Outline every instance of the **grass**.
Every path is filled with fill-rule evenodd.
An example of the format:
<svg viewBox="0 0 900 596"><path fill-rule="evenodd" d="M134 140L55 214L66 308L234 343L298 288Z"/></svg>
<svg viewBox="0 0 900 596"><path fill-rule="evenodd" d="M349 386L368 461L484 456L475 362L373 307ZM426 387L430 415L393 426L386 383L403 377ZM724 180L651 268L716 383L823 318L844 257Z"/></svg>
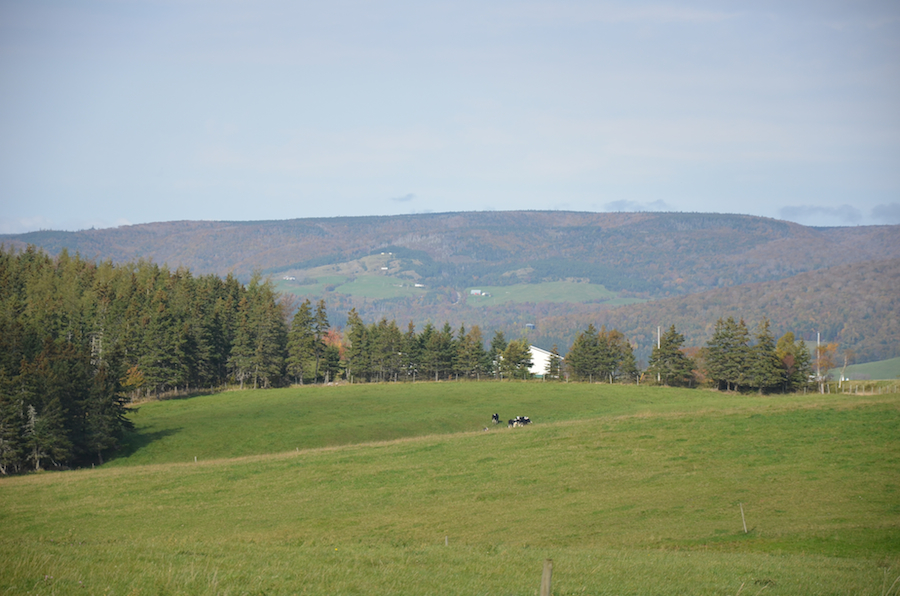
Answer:
<svg viewBox="0 0 900 596"><path fill-rule="evenodd" d="M276 282L276 291L293 294L302 298L323 295L327 290L356 297L361 297L373 299L388 299L404 297L416 297L425 293L427 289L414 287L414 282L407 279L397 278L385 275L377 274L373 275L361 275L350 278L342 276L325 276L317 277L315 283L305 284L281 280Z"/></svg>
<svg viewBox="0 0 900 596"><path fill-rule="evenodd" d="M562 281L531 284L519 284L507 286L480 286L476 288L466 288L466 294L471 289L478 289L491 296L467 296L467 305L472 306L493 306L507 302L574 302L572 303L599 301L615 306L645 301L640 299L617 299L618 294L607 289L603 285Z"/></svg>
<svg viewBox="0 0 900 596"><path fill-rule="evenodd" d="M847 366L846 373L850 378L864 378L874 380L892 380L900 378L900 357L891 359ZM840 378L842 367L829 370L831 376L836 379Z"/></svg>
<svg viewBox="0 0 900 596"><path fill-rule="evenodd" d="M0 481L0 593L70 594L536 594L543 558L554 558L554 594L882 594L900 572L900 396L735 396L658 388L520 383L417 383L233 393L145 405L134 418L142 432L159 435L112 465L92 470L9 478ZM193 452L215 439L213 428L233 439L230 454L193 464ZM494 410L505 416L528 413L536 424L521 429L481 428ZM743 504L749 532L743 533L739 505ZM394 427L384 438L373 427ZM304 438L308 447L284 446Z"/></svg>
<svg viewBox="0 0 900 596"><path fill-rule="evenodd" d="M503 420L524 414L543 424L573 420L622 415L680 413L793 407L808 400L805 396L759 397L734 395L725 398L716 392L671 388L630 387L621 385L500 382L420 382L389 385L311 386L275 390L237 391L139 405L131 417L138 431L130 437L124 456L109 462L113 466L210 460L413 437L481 430L490 424L491 413L498 412ZM820 396L824 400L838 400L837 396Z"/></svg>

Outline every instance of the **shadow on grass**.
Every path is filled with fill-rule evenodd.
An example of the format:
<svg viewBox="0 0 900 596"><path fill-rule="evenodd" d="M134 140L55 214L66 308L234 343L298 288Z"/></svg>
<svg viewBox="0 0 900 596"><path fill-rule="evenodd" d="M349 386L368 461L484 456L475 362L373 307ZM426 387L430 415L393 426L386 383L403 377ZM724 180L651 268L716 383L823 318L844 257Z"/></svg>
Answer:
<svg viewBox="0 0 900 596"><path fill-rule="evenodd" d="M122 447L111 456L108 461L124 459L129 457L156 441L180 432L181 428L176 428L150 432L131 431L125 434Z"/></svg>

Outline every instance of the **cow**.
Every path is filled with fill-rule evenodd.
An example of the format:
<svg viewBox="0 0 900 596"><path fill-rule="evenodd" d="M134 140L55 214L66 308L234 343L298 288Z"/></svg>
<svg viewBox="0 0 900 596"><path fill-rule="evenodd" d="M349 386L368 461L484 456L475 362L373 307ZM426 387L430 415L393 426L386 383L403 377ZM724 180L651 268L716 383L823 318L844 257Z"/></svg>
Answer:
<svg viewBox="0 0 900 596"><path fill-rule="evenodd" d="M494 413L492 416L492 423L495 424L499 424L500 421L498 413Z"/></svg>
<svg viewBox="0 0 900 596"><path fill-rule="evenodd" d="M514 419L510 419L508 423L508 427L512 428L513 427L524 426L531 423L531 419L526 416L518 416Z"/></svg>

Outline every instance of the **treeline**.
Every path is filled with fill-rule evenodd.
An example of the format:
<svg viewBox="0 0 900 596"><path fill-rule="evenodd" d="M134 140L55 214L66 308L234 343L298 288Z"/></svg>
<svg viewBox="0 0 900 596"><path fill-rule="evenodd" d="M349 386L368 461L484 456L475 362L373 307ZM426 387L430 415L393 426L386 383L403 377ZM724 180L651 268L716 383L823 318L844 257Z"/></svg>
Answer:
<svg viewBox="0 0 900 596"><path fill-rule="evenodd" d="M489 349L485 349L485 340L478 325L467 330L464 325L454 331L448 322L439 329L428 322L419 333L411 322L404 331L392 320L382 319L377 323L365 324L355 309L350 310L343 334L334 329L329 335L320 332L324 305L320 302L314 313L309 300L303 302L292 320L287 347L287 372L296 384L319 381L324 370L325 380L341 378L354 382L466 379L476 380L486 377L528 379L531 360L528 341L522 339L507 341L502 332L496 332L491 340Z"/></svg>
<svg viewBox="0 0 900 596"><path fill-rule="evenodd" d="M192 388L218 387L231 380L265 387L283 383L283 346L286 339L285 304L279 302L270 285L255 278L246 287L230 276L224 279L211 275L194 278L186 268L173 271L148 262L115 265L108 261L96 264L63 251L54 259L31 247L18 253L0 248L0 473L7 474L29 469L58 468L97 462L119 447L127 429L126 404L130 398Z"/></svg>
<svg viewBox="0 0 900 596"><path fill-rule="evenodd" d="M758 325L752 338L745 321L731 318L717 320L713 335L703 348L694 351L684 349L684 338L673 325L659 339L658 346L654 348L644 378L650 382L676 386L691 386L704 385L727 391L756 390L761 393L797 391L810 383L813 371L811 354L803 340L795 341L793 332L788 332L775 342L767 319L763 319ZM821 369L826 370L834 364L837 344L829 344L823 348L817 348L815 358Z"/></svg>
<svg viewBox="0 0 900 596"><path fill-rule="evenodd" d="M144 261L115 265L110 260L97 264L63 250L55 259L31 246L19 253L0 247L0 474L100 463L121 445L130 424L126 416L129 400L232 384L243 387L264 388L345 378L355 381L500 377L526 378L531 361L526 340L507 341L497 332L486 351L480 328L452 330L447 323L440 330L429 324L417 333L412 324L402 334L394 321L365 325L354 309L349 312L345 335L329 324L324 300L296 305L278 296L270 283L255 275L246 286L229 275L224 280L214 275L195 277L185 268L174 270Z"/></svg>
<svg viewBox="0 0 900 596"><path fill-rule="evenodd" d="M110 261L95 263L62 251L55 259L32 247L18 253L0 247L0 474L100 463L120 446L130 425L126 417L128 401L170 393L233 385L257 388L346 380L358 382L500 378L528 379L532 362L527 339L508 340L497 330L488 343L478 326L425 325L419 332L411 321L402 331L393 320L366 324L355 308L350 308L343 331L330 325L324 300L296 304L276 294L271 283L255 275L246 286L230 275L223 279L213 275L194 277L188 269L173 270L145 261L115 265ZM620 330L592 327L578 334L564 361L553 356L543 378L614 382L657 382L670 385L707 385L726 390L794 391L809 381L810 355L804 344L788 332L776 344L765 319L752 337L743 321L719 320L706 347L692 352L684 348L684 337L672 326L654 349L647 369L642 376L631 343Z"/></svg>

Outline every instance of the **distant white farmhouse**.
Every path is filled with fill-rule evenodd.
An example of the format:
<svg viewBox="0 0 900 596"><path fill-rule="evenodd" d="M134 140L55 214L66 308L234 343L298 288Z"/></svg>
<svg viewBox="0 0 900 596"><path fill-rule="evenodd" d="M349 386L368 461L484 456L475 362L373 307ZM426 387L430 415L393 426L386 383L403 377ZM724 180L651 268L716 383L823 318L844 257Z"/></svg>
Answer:
<svg viewBox="0 0 900 596"><path fill-rule="evenodd" d="M563 358L559 356L556 356L550 352L532 345L528 347L531 355L532 365L529 369L530 374L542 377L546 374L551 357L557 357L561 362Z"/></svg>

